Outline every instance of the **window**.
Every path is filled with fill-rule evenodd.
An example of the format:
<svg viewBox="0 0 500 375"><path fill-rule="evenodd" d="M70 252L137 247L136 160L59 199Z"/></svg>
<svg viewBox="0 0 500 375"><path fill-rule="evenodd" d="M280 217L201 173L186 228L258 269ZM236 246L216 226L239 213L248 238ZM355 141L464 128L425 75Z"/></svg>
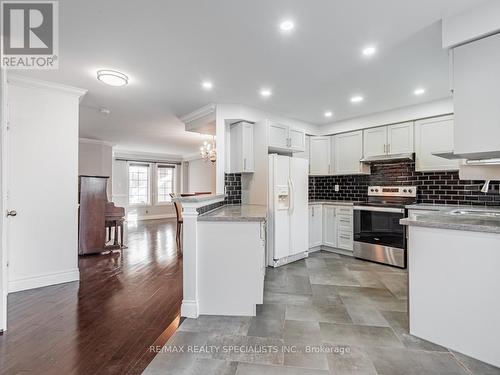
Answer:
<svg viewBox="0 0 500 375"><path fill-rule="evenodd" d="M129 205L146 205L150 203L150 168L149 164L140 164L134 163L129 165Z"/></svg>
<svg viewBox="0 0 500 375"><path fill-rule="evenodd" d="M175 192L175 167L168 165L157 165L157 203L163 203L170 202L171 200L170 194Z"/></svg>

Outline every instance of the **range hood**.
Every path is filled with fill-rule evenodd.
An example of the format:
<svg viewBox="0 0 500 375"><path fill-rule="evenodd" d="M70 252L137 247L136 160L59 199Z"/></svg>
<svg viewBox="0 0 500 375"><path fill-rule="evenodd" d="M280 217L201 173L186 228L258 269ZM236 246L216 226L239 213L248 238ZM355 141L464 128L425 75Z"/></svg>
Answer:
<svg viewBox="0 0 500 375"><path fill-rule="evenodd" d="M400 154L392 154L388 155L386 154L366 157L360 160L361 162L368 163L382 162L391 161L400 161L409 160L413 161L414 159L414 153L402 153Z"/></svg>
<svg viewBox="0 0 500 375"><path fill-rule="evenodd" d="M457 160L462 159L466 160L466 163L472 165L496 164L500 164L500 153L495 151L496 152L483 152L471 153L459 154L452 151L446 151L442 152L436 152L432 153L432 155L446 159L451 160Z"/></svg>

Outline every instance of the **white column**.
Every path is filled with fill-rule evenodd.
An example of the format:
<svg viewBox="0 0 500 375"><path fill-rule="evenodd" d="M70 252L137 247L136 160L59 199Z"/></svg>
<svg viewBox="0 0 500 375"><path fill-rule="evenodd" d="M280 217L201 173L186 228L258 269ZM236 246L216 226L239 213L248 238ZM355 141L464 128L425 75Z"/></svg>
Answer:
<svg viewBox="0 0 500 375"><path fill-rule="evenodd" d="M191 318L197 318L199 314L198 295L198 266L197 225L198 213L196 208L200 205L187 203L183 203L183 290L183 299L181 307L181 316Z"/></svg>

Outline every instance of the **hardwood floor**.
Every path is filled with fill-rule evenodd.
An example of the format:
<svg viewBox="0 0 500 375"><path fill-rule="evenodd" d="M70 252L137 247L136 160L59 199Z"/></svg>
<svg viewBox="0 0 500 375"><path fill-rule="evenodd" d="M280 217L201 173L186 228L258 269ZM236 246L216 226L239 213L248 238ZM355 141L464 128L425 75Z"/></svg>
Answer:
<svg viewBox="0 0 500 375"><path fill-rule="evenodd" d="M37 374L139 374L156 355L148 350L151 345L163 345L179 325L179 315L182 296L182 258L177 255L175 236L175 220L168 219L128 223L126 249L121 253L80 257L79 264L81 276L81 281L10 294L8 298L8 330L0 339L0 374L32 373Z"/></svg>

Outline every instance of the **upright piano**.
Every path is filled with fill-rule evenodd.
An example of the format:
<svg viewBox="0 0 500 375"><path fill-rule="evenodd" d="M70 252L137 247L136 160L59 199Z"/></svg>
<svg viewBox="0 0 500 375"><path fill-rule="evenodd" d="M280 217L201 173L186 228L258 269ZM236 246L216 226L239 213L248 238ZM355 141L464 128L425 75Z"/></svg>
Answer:
<svg viewBox="0 0 500 375"><path fill-rule="evenodd" d="M81 175L79 179L79 255L100 253L109 249L106 246L106 221L113 221L118 222L123 220L125 216L125 211L123 207L118 207L112 202L108 201L106 190L108 178L107 176L89 176Z"/></svg>

